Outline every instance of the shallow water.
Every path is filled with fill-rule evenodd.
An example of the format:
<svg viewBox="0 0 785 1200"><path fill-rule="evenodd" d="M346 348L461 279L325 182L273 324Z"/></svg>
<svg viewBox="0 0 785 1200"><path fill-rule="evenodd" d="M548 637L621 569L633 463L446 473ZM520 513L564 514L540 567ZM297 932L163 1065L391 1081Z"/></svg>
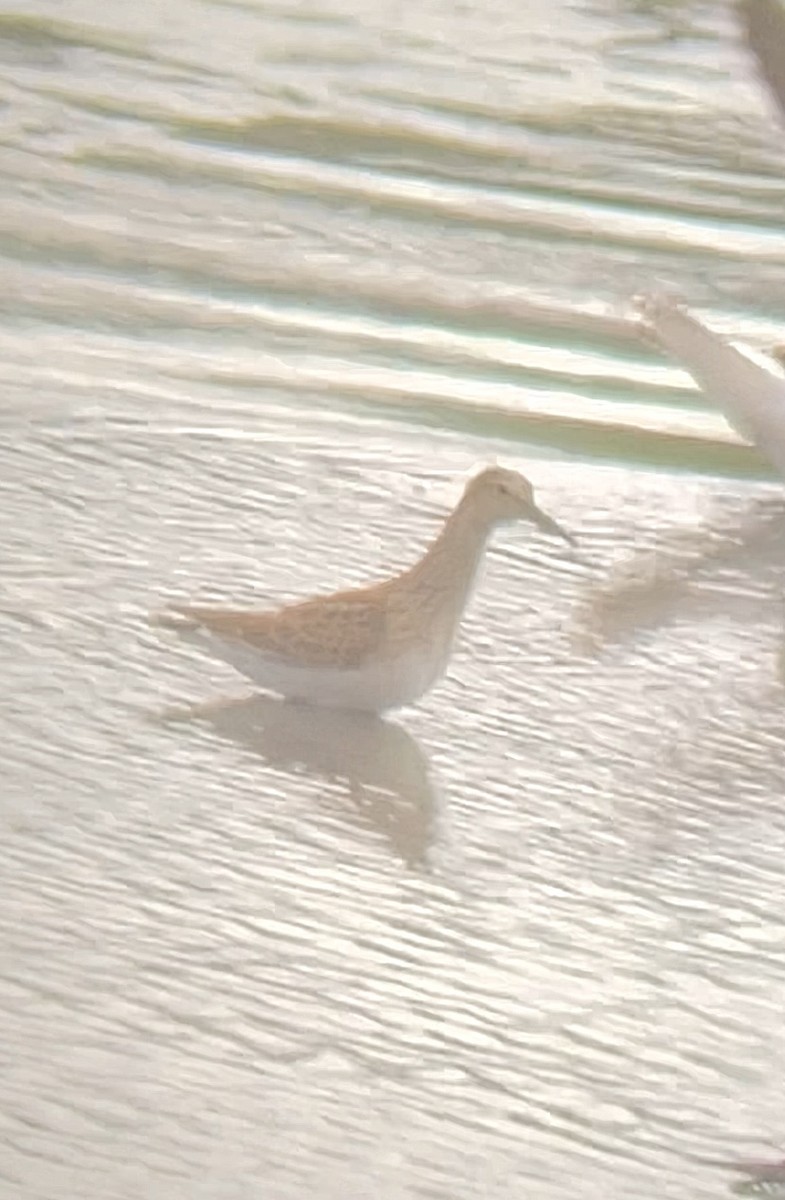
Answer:
<svg viewBox="0 0 785 1200"><path fill-rule="evenodd" d="M639 288L673 287L715 327L763 349L784 338L785 141L727 4L444 4L191 3L49 2L0 13L2 79L0 523L3 748L0 1015L6 1035L0 1178L13 1200L235 1200L475 1199L726 1195L734 1179L716 1161L781 1155L785 1139L782 927L785 502L780 485L680 372L637 337L626 303ZM524 528L497 539L448 679L419 706L382 723L301 714L247 694L242 680L147 623L147 612L172 597L266 601L371 578L412 560L444 513L443 480L495 455L528 472L544 507L581 539L578 554Z"/></svg>

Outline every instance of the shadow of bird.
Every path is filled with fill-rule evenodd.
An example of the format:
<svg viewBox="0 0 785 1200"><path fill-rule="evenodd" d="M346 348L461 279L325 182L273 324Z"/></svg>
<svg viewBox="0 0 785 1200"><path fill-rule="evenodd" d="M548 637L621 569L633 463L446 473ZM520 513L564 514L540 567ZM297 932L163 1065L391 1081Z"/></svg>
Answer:
<svg viewBox="0 0 785 1200"><path fill-rule="evenodd" d="M434 836L437 795L430 777L430 763L420 743L400 724L369 714L287 703L273 697L255 695L247 698L215 701L165 711L158 719L168 724L198 720L206 722L217 735L252 752L270 766L292 774L302 773L333 785L342 802L348 798L356 821L385 839L397 855L410 869L427 869L428 851Z"/></svg>

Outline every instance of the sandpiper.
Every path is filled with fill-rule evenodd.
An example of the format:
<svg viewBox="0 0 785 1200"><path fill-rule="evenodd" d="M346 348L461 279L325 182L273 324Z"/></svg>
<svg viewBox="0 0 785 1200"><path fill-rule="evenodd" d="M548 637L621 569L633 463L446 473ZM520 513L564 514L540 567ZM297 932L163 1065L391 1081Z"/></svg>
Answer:
<svg viewBox="0 0 785 1200"><path fill-rule="evenodd" d="M492 465L470 479L461 498L421 560L399 574L374 585L316 597L275 610L234 609L185 605L173 606L158 617L158 622L191 633L199 645L225 660L264 689L290 700L322 706L379 712L415 702L444 674L487 540L496 525L527 518L548 533L575 540L536 505L530 481L515 471Z"/></svg>

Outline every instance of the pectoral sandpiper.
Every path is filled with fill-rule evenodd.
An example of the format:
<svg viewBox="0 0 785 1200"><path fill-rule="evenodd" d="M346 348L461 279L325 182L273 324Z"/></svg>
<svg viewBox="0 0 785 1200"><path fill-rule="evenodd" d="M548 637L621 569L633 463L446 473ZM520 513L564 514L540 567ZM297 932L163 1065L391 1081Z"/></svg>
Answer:
<svg viewBox="0 0 785 1200"><path fill-rule="evenodd" d="M423 556L415 565L376 585L329 594L271 611L176 605L158 617L158 622L193 633L199 645L225 660L264 689L288 699L323 706L379 712L415 702L444 674L487 540L494 526L519 519L531 520L548 533L575 540L535 504L531 483L519 473L496 466L485 469L468 482L462 497Z"/></svg>

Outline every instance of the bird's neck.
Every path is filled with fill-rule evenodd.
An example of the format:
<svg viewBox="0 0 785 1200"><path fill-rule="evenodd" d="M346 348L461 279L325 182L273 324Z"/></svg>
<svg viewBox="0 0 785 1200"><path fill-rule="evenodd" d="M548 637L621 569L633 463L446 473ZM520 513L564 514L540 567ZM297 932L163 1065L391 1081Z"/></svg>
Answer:
<svg viewBox="0 0 785 1200"><path fill-rule="evenodd" d="M422 558L409 572L410 582L417 586L423 597L423 606L446 609L457 623L468 601L492 526L478 514L475 507L463 498L444 523L443 527Z"/></svg>

